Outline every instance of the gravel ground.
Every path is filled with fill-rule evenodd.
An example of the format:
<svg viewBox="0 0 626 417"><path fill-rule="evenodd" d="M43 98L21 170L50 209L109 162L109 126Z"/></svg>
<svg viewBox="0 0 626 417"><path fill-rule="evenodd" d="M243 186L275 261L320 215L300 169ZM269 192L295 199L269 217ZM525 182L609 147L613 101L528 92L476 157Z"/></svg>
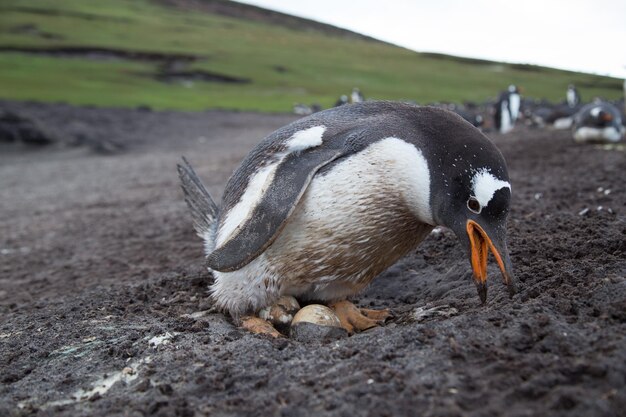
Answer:
<svg viewBox="0 0 626 417"><path fill-rule="evenodd" d="M98 416L102 415L225 416L233 415L432 416L534 416L538 415L617 416L626 408L626 283L624 176L626 160L623 149L575 145L567 132L520 128L507 136L491 135L508 160L513 190L509 244L521 290L510 300L492 261L488 304L481 306L470 276L470 266L453 235L444 229L432 234L418 249L385 272L356 300L361 306L390 307L397 316L385 326L333 342L302 342L251 335L235 327L228 317L213 311L206 289L213 279L203 266L202 244L194 233L179 189L175 165L182 154L188 157L215 197L220 195L226 180L250 148L273 130L293 120L296 116L212 111L197 113L165 112L0 102L0 107L33 119L57 141L52 145L34 148L21 144L0 144L0 415Z"/></svg>

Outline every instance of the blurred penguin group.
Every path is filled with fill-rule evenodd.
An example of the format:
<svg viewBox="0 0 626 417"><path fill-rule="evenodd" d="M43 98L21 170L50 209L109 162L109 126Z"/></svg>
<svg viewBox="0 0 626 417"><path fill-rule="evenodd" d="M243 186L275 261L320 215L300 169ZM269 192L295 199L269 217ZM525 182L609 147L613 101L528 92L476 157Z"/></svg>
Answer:
<svg viewBox="0 0 626 417"><path fill-rule="evenodd" d="M462 104L442 102L428 103L427 105L446 109L455 112L471 124L487 133L496 131L504 135L514 130L516 125L523 124L530 127L562 130L570 128L573 140L579 143L613 143L621 141L626 135L624 98L614 101L608 101L596 98L586 104L574 84L570 84L565 91L563 101L554 104L544 99L536 100L522 97L523 89L515 85L509 85L507 89L500 92L496 99L482 103L466 102ZM353 87L351 94L342 94L335 102L335 107L368 101L359 88ZM299 115L307 115L322 110L319 104L306 105L298 103L294 105L293 112Z"/></svg>
<svg viewBox="0 0 626 417"><path fill-rule="evenodd" d="M622 140L626 131L623 115L624 109L624 99L611 102L597 98L588 103L584 103L578 91L574 85L569 85L563 102L555 104L544 101L526 101L524 113L528 120L527 124L532 126L545 127L556 129L571 129L574 141L581 143L614 143Z"/></svg>
<svg viewBox="0 0 626 417"><path fill-rule="evenodd" d="M623 139L626 131L624 115L624 99L612 102L596 98L588 103L584 103L580 94L575 86L570 84L565 92L564 100L558 103L551 103L546 100L538 100L526 99L522 97L522 89L515 85L510 85L506 90L501 92L496 100L479 105L472 103L467 103L463 105L434 103L435 106L443 107L456 112L473 125L487 131L497 131L502 134L506 134L512 131L516 125L522 123L527 126L538 128L547 128L560 130L565 129L571 129L573 140L579 143L614 143ZM490 115L492 119L492 124L487 123Z"/></svg>

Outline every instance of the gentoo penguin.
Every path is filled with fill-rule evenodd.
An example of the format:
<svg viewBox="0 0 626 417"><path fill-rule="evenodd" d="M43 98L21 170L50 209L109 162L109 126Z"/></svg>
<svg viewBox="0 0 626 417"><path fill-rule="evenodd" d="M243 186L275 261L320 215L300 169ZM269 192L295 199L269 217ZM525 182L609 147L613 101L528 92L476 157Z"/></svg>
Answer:
<svg viewBox="0 0 626 417"><path fill-rule="evenodd" d="M337 107L343 105L348 104L348 96L344 94L339 97L334 106Z"/></svg>
<svg viewBox="0 0 626 417"><path fill-rule="evenodd" d="M549 125L556 129L571 129L573 123L573 119L575 115L581 107L580 105L571 108L566 102L556 104L552 104L546 100L535 102L529 101L525 101L524 112L526 119L530 121L531 124L542 127Z"/></svg>
<svg viewBox="0 0 626 417"><path fill-rule="evenodd" d="M359 103L364 101L364 97L359 88L354 87L356 88L353 88L350 98L350 102L353 103Z"/></svg>
<svg viewBox="0 0 626 417"><path fill-rule="evenodd" d="M514 85L510 85L508 88L509 100L509 107L513 123L518 119L520 111L521 103L521 99L520 92L518 87Z"/></svg>
<svg viewBox="0 0 626 417"><path fill-rule="evenodd" d="M507 91L501 93L495 107L495 111L494 115L496 128L502 133L507 133L512 130L519 115L520 111L521 98L519 93L519 89L514 85L510 85Z"/></svg>
<svg viewBox="0 0 626 417"><path fill-rule="evenodd" d="M346 298L361 291L379 274L417 246L438 225L448 227L455 233L468 256L481 300L485 303L488 253L492 252L511 294L515 291L513 271L506 242L506 221L512 194L505 159L489 139L455 113L446 110L393 102L367 102L329 109L291 123L269 135L251 151L227 183L220 208L215 204L187 161L178 166L182 186L197 232L204 242L207 263L215 278L211 292L217 306L240 320L244 327L256 332L268 332L258 325L259 318L246 316L272 304L282 295L291 295L300 299L325 301L335 308L342 322L358 323L359 309L345 309Z"/></svg>
<svg viewBox="0 0 626 417"><path fill-rule="evenodd" d="M580 143L593 142L618 142L624 135L624 128L622 124L621 114L617 107L609 103L598 101L585 106L574 116L574 123L573 136L575 141Z"/></svg>
<svg viewBox="0 0 626 417"><path fill-rule="evenodd" d="M567 105L571 108L573 108L580 104L581 100L581 98L578 91L574 85L570 84L567 89L566 95L566 99Z"/></svg>

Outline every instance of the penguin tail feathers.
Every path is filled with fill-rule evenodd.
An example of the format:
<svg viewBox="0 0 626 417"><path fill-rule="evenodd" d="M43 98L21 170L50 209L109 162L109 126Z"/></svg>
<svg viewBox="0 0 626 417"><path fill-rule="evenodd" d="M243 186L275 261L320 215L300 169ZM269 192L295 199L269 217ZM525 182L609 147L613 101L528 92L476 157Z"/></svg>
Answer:
<svg viewBox="0 0 626 417"><path fill-rule="evenodd" d="M219 210L208 192L196 173L184 156L181 163L177 164L177 168L185 200L191 212L194 227L198 235L203 238L208 246L212 246L214 240L215 228Z"/></svg>

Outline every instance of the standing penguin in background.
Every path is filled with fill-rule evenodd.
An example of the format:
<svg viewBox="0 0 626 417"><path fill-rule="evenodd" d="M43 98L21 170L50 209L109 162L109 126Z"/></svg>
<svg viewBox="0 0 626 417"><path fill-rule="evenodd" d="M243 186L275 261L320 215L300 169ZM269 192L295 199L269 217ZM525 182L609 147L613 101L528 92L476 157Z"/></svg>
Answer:
<svg viewBox="0 0 626 417"><path fill-rule="evenodd" d="M501 93L495 107L494 119L496 128L502 133L507 133L512 130L520 114L521 98L518 87L514 85L510 85L507 91Z"/></svg>
<svg viewBox="0 0 626 417"><path fill-rule="evenodd" d="M286 295L325 302L334 309L342 326L350 331L367 329L379 323L385 312L357 308L345 299L364 289L379 274L417 246L438 225L450 228L456 235L469 259L480 298L485 303L488 253L492 252L511 294L515 291L513 271L506 243L506 223L511 197L511 188L504 158L489 139L459 116L447 110L393 102L368 102L326 110L294 122L272 133L251 151L227 183L220 208L215 204L187 161L178 167L186 201L191 211L197 233L203 238L207 263L215 278L210 290L217 307L228 312L244 327L254 332L279 335L268 323L254 314Z"/></svg>
<svg viewBox="0 0 626 417"><path fill-rule="evenodd" d="M360 90L361 89L354 87L356 88L353 88L350 98L350 103L359 103L364 102L364 97Z"/></svg>
<svg viewBox="0 0 626 417"><path fill-rule="evenodd" d="M567 105L571 108L573 108L579 105L581 101L581 98L578 91L574 85L573 84L569 84L567 89L566 96Z"/></svg>
<svg viewBox="0 0 626 417"><path fill-rule="evenodd" d="M341 95L337 101L335 103L334 107L338 107L342 105L345 105L349 103L347 95Z"/></svg>
<svg viewBox="0 0 626 417"><path fill-rule="evenodd" d="M510 85L508 88L509 100L509 105L512 121L514 125L519 117L520 113L521 105L521 100L520 91L518 87L514 85Z"/></svg>

